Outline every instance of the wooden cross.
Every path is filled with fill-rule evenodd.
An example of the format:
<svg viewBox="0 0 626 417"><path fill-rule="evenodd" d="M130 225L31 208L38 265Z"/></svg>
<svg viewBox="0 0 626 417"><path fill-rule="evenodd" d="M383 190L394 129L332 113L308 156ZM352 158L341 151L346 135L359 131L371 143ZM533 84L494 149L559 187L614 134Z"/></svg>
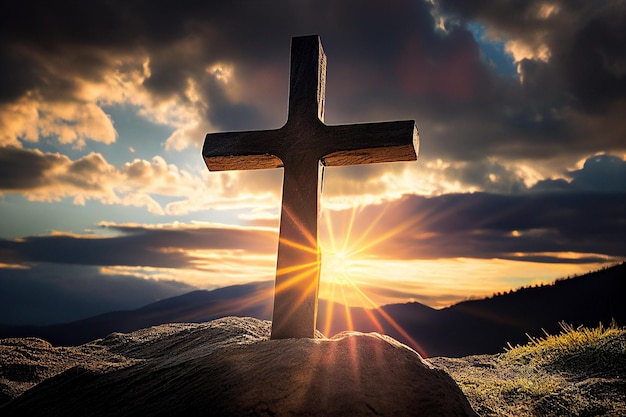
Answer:
<svg viewBox="0 0 626 417"><path fill-rule="evenodd" d="M288 119L282 128L271 130L207 134L202 153L207 166L210 171L261 169L284 167L283 192L274 298L274 305L271 338L315 337L320 267L320 253L318 241L318 219L323 167L398 161L417 160L418 142L417 128L414 121L408 121L328 126L323 123L325 95L326 58L318 35L292 38Z"/></svg>

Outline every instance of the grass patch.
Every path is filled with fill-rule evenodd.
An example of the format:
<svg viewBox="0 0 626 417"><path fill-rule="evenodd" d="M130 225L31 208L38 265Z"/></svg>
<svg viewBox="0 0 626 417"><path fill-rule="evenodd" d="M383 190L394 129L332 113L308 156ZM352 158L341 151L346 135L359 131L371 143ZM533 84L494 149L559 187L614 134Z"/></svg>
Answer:
<svg viewBox="0 0 626 417"><path fill-rule="evenodd" d="M544 331L545 336L540 338L529 336L530 342L525 345L513 347L510 344L502 359L514 363L525 363L534 368L540 367L555 371L568 373L572 376L583 376L587 378L596 376L607 377L623 377L626 373L624 366L626 359L626 329L619 327L614 323L607 327L600 325L592 329L584 327L573 328L571 325L561 322L562 333L555 335L551 335Z"/></svg>
<svg viewBox="0 0 626 417"><path fill-rule="evenodd" d="M607 327L601 325L593 329L573 326L561 323L562 332L555 336L545 332L542 338L529 337L527 345L509 346L502 354L474 356L463 358L433 358L433 362L447 370L455 379L476 411L483 416L616 416L626 415L626 329L613 324Z"/></svg>

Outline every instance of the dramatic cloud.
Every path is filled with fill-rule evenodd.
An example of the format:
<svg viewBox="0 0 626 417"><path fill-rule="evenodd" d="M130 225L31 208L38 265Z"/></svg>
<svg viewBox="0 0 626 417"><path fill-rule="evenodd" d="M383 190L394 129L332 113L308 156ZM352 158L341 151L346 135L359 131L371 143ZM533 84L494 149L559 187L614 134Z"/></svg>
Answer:
<svg viewBox="0 0 626 417"><path fill-rule="evenodd" d="M245 229L230 227L191 225L176 225L153 227L126 225L104 225L109 229L120 232L118 236L106 237L90 235L77 235L56 233L51 235L27 237L15 240L0 240L0 263L13 264L53 263L104 266L129 266L171 268L190 268L200 259L193 256L193 250L225 251L255 254L274 254L277 246L276 231L264 229Z"/></svg>
<svg viewBox="0 0 626 417"><path fill-rule="evenodd" d="M598 155L586 160L582 168L577 170L569 171L563 174L570 180L569 182L564 179L550 180L544 180L537 183L532 189L545 191L550 190L600 192L626 192L626 161L622 160L621 158L609 155Z"/></svg>
<svg viewBox="0 0 626 417"><path fill-rule="evenodd" d="M88 126L93 128L91 139L110 143L114 138L112 126L96 107L102 102L129 102L139 105L143 115L176 128L166 145L176 150L198 142L206 130L279 127L285 120L289 37L300 34L321 33L326 44L329 61L327 113L330 123L415 117L429 139L423 151L429 156L465 160L491 156L553 159L566 152L577 158L600 151L623 149L624 128L612 114L618 109L624 109L624 64L621 49L625 8L622 1L595 4L528 1L514 4L486 1L466 3L444 0L435 2L328 2L275 2L257 7L238 3L179 3L175 9L163 10L149 2L118 3L95 1L88 8L69 2L54 8L35 1L20 2L3 14L0 82L4 143L18 143L16 137L34 141L37 135L56 135L66 143L83 144ZM484 58L467 19L472 19L485 26L487 36L502 40L518 65L519 79L499 75ZM591 129L604 122L603 134ZM18 128L12 125L21 117L24 121ZM71 133L65 125L78 126Z"/></svg>
<svg viewBox="0 0 626 417"><path fill-rule="evenodd" d="M0 148L0 194L11 193L20 193L33 201L59 201L66 197L72 198L75 204L84 204L88 200L96 200L104 204L116 204L146 208L150 212L157 214L184 214L200 210L215 209L220 210L245 207L270 208L278 205L277 188L268 187L277 177L267 172L255 175L256 181L247 181L246 175L209 173L204 171L200 177L166 162L162 157L156 156L151 161L136 159L118 168L108 163L101 153L93 153L74 161L65 155L10 147ZM176 199L163 206L154 199L160 195ZM268 184L263 184L263 177L268 177Z"/></svg>
<svg viewBox="0 0 626 417"><path fill-rule="evenodd" d="M527 260L551 262L593 262L623 259L626 255L626 248L623 238L625 233L626 193L581 193L502 195L476 193L449 195L433 198L411 196L382 207L372 205L356 215L351 242L359 242L370 255L401 259L474 258L494 258ZM345 212L342 219L348 219L351 215Z"/></svg>
<svg viewBox="0 0 626 417"><path fill-rule="evenodd" d="M24 192L31 200L46 201L57 201L66 196L73 196L77 202L94 197L106 204L116 202L118 198L111 185L119 181L115 168L108 164L100 154L92 153L76 161L71 161L66 155L47 153L43 153L37 150L29 150L9 147L0 149L0 163L2 175L0 182L0 190L6 192Z"/></svg>
<svg viewBox="0 0 626 417"><path fill-rule="evenodd" d="M625 233L626 193L615 191L605 192L581 191L574 179L570 184L564 183L558 191L545 192L543 186L524 193L504 195L479 193L471 194L448 194L437 197L408 196L390 203L339 212L325 211L322 226L322 241L327 242L348 236L350 249L389 259L492 258L584 263L623 258L626 254L623 238ZM45 263L56 263L109 266L220 270L219 263L238 253L245 254L252 265L256 255L264 265L274 259L276 248L276 229L240 228L205 225L175 225L154 227L111 224L107 228L118 233L114 236L56 234L1 241L0 262L8 265ZM593 176L594 171L589 162L573 176L579 179Z"/></svg>
<svg viewBox="0 0 626 417"><path fill-rule="evenodd" d="M519 70L524 80L535 86L533 93L541 94L539 88L551 87L543 82L561 80L565 89L576 96L577 105L596 111L618 100L623 100L626 89L625 73L626 61L622 52L623 42L626 36L624 2L620 0L608 2L582 2L534 0L512 3L505 3L491 0L475 1L470 3L457 0L441 0L436 3L444 14L480 22L488 27L491 36L507 39L507 46L520 66ZM547 68L540 69L540 62L547 63Z"/></svg>
<svg viewBox="0 0 626 417"><path fill-rule="evenodd" d="M622 52L626 31L626 3L622 0L607 2L577 2L532 0L512 3L488 0L469 2L454 0L436 1L437 9L447 23L474 21L485 26L489 37L503 41L517 63L522 88L514 102L515 107L506 110L515 117L510 119L509 127L515 129L514 121L518 120L528 151L518 149L528 155L534 140L541 140L540 150L549 154L558 151L548 146L555 140L570 148L561 152L588 152L624 148L617 143L624 137L624 126L612 115L617 112L623 114L626 96L626 61ZM592 130L601 125L601 130Z"/></svg>
<svg viewBox="0 0 626 417"><path fill-rule="evenodd" d="M326 215L337 236L348 236L351 250L363 251L373 256L403 259L472 258L496 258L561 263L585 263L624 259L626 250L623 238L626 233L626 161L618 157L607 155L599 155L585 160L580 169L563 173L567 179L544 180L531 187L510 179L503 183L516 185L500 193L448 194L430 198L413 195L386 204L376 205ZM498 181L498 169L485 171L477 167L471 175L463 173L464 178L474 177L483 190L489 183Z"/></svg>

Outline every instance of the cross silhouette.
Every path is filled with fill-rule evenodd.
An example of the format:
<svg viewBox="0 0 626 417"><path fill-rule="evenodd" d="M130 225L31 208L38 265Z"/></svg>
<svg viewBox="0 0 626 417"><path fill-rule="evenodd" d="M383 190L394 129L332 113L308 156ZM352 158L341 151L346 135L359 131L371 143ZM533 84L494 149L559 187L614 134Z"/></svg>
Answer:
<svg viewBox="0 0 626 417"><path fill-rule="evenodd" d="M318 239L319 204L324 166L335 166L416 160L419 142L415 121L406 121L328 126L323 123L325 98L326 58L318 35L292 38L288 119L283 127L273 130L235 132L206 134L202 153L207 166L210 171L261 169L284 167L283 188L271 339L315 336L320 268L320 253Z"/></svg>

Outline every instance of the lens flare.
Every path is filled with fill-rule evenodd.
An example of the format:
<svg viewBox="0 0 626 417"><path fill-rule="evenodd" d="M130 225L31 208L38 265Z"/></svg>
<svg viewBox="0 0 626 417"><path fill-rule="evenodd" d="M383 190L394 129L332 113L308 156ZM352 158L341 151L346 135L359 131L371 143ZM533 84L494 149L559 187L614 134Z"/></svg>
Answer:
<svg viewBox="0 0 626 417"><path fill-rule="evenodd" d="M384 333L385 327L391 327L397 332L417 351L421 354L426 354L418 343L390 316L358 286L358 271L359 258L365 250L369 249L386 241L405 228L411 227L414 221L405 222L400 226L381 235L372 236L372 232L377 224L385 215L385 208L358 237L353 235L353 227L360 208L355 206L350 213L349 220L341 225L343 233L336 233L334 225L340 220L334 219L330 210L322 212L323 223L326 229L324 237L321 241L322 263L320 287L320 298L326 299L326 307L324 313L325 320L318 322L318 328L327 336L339 327L346 327L341 330L355 331L355 317L353 317L353 308L360 308L369 324L366 326L379 333ZM358 323L362 323L362 317Z"/></svg>

